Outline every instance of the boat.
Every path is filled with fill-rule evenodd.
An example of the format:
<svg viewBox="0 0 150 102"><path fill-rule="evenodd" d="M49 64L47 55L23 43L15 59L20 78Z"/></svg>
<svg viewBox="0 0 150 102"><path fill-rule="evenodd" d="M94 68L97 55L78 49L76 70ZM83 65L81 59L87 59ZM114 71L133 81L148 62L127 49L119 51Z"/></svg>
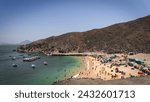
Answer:
<svg viewBox="0 0 150 102"><path fill-rule="evenodd" d="M46 65L49 64L45 61L43 62L45 66Z"/></svg>
<svg viewBox="0 0 150 102"><path fill-rule="evenodd" d="M13 63L12 65L13 67L17 67L17 64Z"/></svg>
<svg viewBox="0 0 150 102"><path fill-rule="evenodd" d="M23 61L30 62L35 60L40 59L40 56L34 56L32 57L24 58Z"/></svg>
<svg viewBox="0 0 150 102"><path fill-rule="evenodd" d="M31 67L34 68L35 68L35 64L32 64Z"/></svg>
<svg viewBox="0 0 150 102"><path fill-rule="evenodd" d="M14 49L11 51L16 52L16 49Z"/></svg>
<svg viewBox="0 0 150 102"><path fill-rule="evenodd" d="M17 57L12 57L12 60L15 60L16 58Z"/></svg>

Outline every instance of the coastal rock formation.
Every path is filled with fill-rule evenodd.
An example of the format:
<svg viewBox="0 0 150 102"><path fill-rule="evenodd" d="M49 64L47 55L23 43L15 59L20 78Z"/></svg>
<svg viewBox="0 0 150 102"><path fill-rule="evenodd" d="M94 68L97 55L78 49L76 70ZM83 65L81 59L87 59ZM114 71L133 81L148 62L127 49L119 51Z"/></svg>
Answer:
<svg viewBox="0 0 150 102"><path fill-rule="evenodd" d="M125 23L121 23L110 26L105 28L99 29L95 29L84 32L74 32L68 33L58 36L54 36L44 39L39 40L26 45L20 46L17 50L17 51L22 52L41 52L47 54L49 54L55 52L59 53L76 52L89 52L102 51L108 53L116 53L127 52L131 51L139 53L139 52L150 53L150 16L146 16L146 17L141 18L131 21Z"/></svg>

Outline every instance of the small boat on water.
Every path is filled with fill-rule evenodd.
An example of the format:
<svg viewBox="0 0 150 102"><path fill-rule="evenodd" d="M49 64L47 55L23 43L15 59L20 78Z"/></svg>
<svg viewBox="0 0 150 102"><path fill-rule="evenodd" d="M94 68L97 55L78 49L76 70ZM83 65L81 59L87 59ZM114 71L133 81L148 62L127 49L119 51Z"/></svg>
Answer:
<svg viewBox="0 0 150 102"><path fill-rule="evenodd" d="M49 64L45 61L43 62L45 66L46 65Z"/></svg>
<svg viewBox="0 0 150 102"><path fill-rule="evenodd" d="M12 65L13 67L17 67L17 64L13 63Z"/></svg>
<svg viewBox="0 0 150 102"><path fill-rule="evenodd" d="M31 67L34 68L36 67L35 64L32 64Z"/></svg>
<svg viewBox="0 0 150 102"><path fill-rule="evenodd" d="M16 49L14 49L11 51L16 52Z"/></svg>
<svg viewBox="0 0 150 102"><path fill-rule="evenodd" d="M17 57L12 57L12 60L15 60L16 58Z"/></svg>
<svg viewBox="0 0 150 102"><path fill-rule="evenodd" d="M30 62L35 60L40 59L40 56L34 56L32 57L24 58L23 61Z"/></svg>

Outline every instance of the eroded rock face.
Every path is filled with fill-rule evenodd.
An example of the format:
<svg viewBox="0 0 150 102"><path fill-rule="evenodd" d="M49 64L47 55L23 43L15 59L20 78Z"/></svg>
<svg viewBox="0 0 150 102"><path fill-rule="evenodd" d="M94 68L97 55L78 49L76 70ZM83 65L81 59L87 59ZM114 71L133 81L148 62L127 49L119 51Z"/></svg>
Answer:
<svg viewBox="0 0 150 102"><path fill-rule="evenodd" d="M55 52L65 53L70 52L84 52L103 51L109 53L127 52L131 51L136 52L141 52L150 53L150 16L145 16L147 17L142 18L132 21L124 23L116 24L105 28L99 29L94 29L89 31L83 32L73 32L64 34L59 36L55 36L40 40L36 41L26 45L20 46L17 50L17 51L22 52L44 52L48 53Z"/></svg>

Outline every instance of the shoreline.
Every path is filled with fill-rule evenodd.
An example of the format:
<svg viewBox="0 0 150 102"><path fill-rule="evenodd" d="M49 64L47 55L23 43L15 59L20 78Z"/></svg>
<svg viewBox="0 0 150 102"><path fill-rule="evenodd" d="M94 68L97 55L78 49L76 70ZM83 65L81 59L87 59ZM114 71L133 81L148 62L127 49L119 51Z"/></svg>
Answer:
<svg viewBox="0 0 150 102"><path fill-rule="evenodd" d="M143 65L133 66L128 66L129 60L127 64L127 59L132 58L138 58L144 60L144 65L149 66L150 64L150 54L137 53L139 54L131 55L119 54L115 54L115 55L118 56L111 61L112 62L105 63L101 63L99 59L93 56L81 56L80 59L82 62L83 63L78 70L76 70L74 75L70 78L64 80L77 79L98 79L108 81L108 80L125 79L135 77L145 76L149 74L144 73L141 69L141 68ZM109 57L113 56L114 54L103 54L107 57ZM118 64L118 66L114 65L117 64ZM148 69L143 69L146 70ZM116 70L117 68L117 72Z"/></svg>
<svg viewBox="0 0 150 102"><path fill-rule="evenodd" d="M147 58L144 58L148 56L150 58L150 54L140 53L132 55L123 54L123 53L118 54L110 54L99 52L90 52L88 53L56 53L52 55L46 55L49 56L71 56L76 58L79 62L79 64L75 65L69 72L61 73L63 74L57 77L63 76L61 77L64 77L59 79L55 82L63 81L61 80L67 80L71 78L72 79L98 79L107 81L109 80L124 79L134 77L138 77L148 75L148 74L144 72L148 69L141 70L142 67L144 67L145 69L145 65L146 65L150 66L150 59ZM141 60L141 59L145 62L144 65L144 66L142 65L131 66L127 63L131 62L126 60L130 58L137 58ZM104 59L114 57L114 55L115 55L115 58L112 59L112 61L104 63L100 62L102 61L102 58L96 58L99 56L104 56ZM150 74L150 69L149 72Z"/></svg>
<svg viewBox="0 0 150 102"><path fill-rule="evenodd" d="M73 77L75 74L76 76L76 72L77 74L81 69L82 71L82 67L83 69L85 65L83 62L83 59L79 56L70 56L72 57L71 60L73 58L75 61L75 65L71 66L66 66L69 68L64 69L62 73L60 73L60 75L56 78L58 78L55 82L61 81L62 80L66 80Z"/></svg>

